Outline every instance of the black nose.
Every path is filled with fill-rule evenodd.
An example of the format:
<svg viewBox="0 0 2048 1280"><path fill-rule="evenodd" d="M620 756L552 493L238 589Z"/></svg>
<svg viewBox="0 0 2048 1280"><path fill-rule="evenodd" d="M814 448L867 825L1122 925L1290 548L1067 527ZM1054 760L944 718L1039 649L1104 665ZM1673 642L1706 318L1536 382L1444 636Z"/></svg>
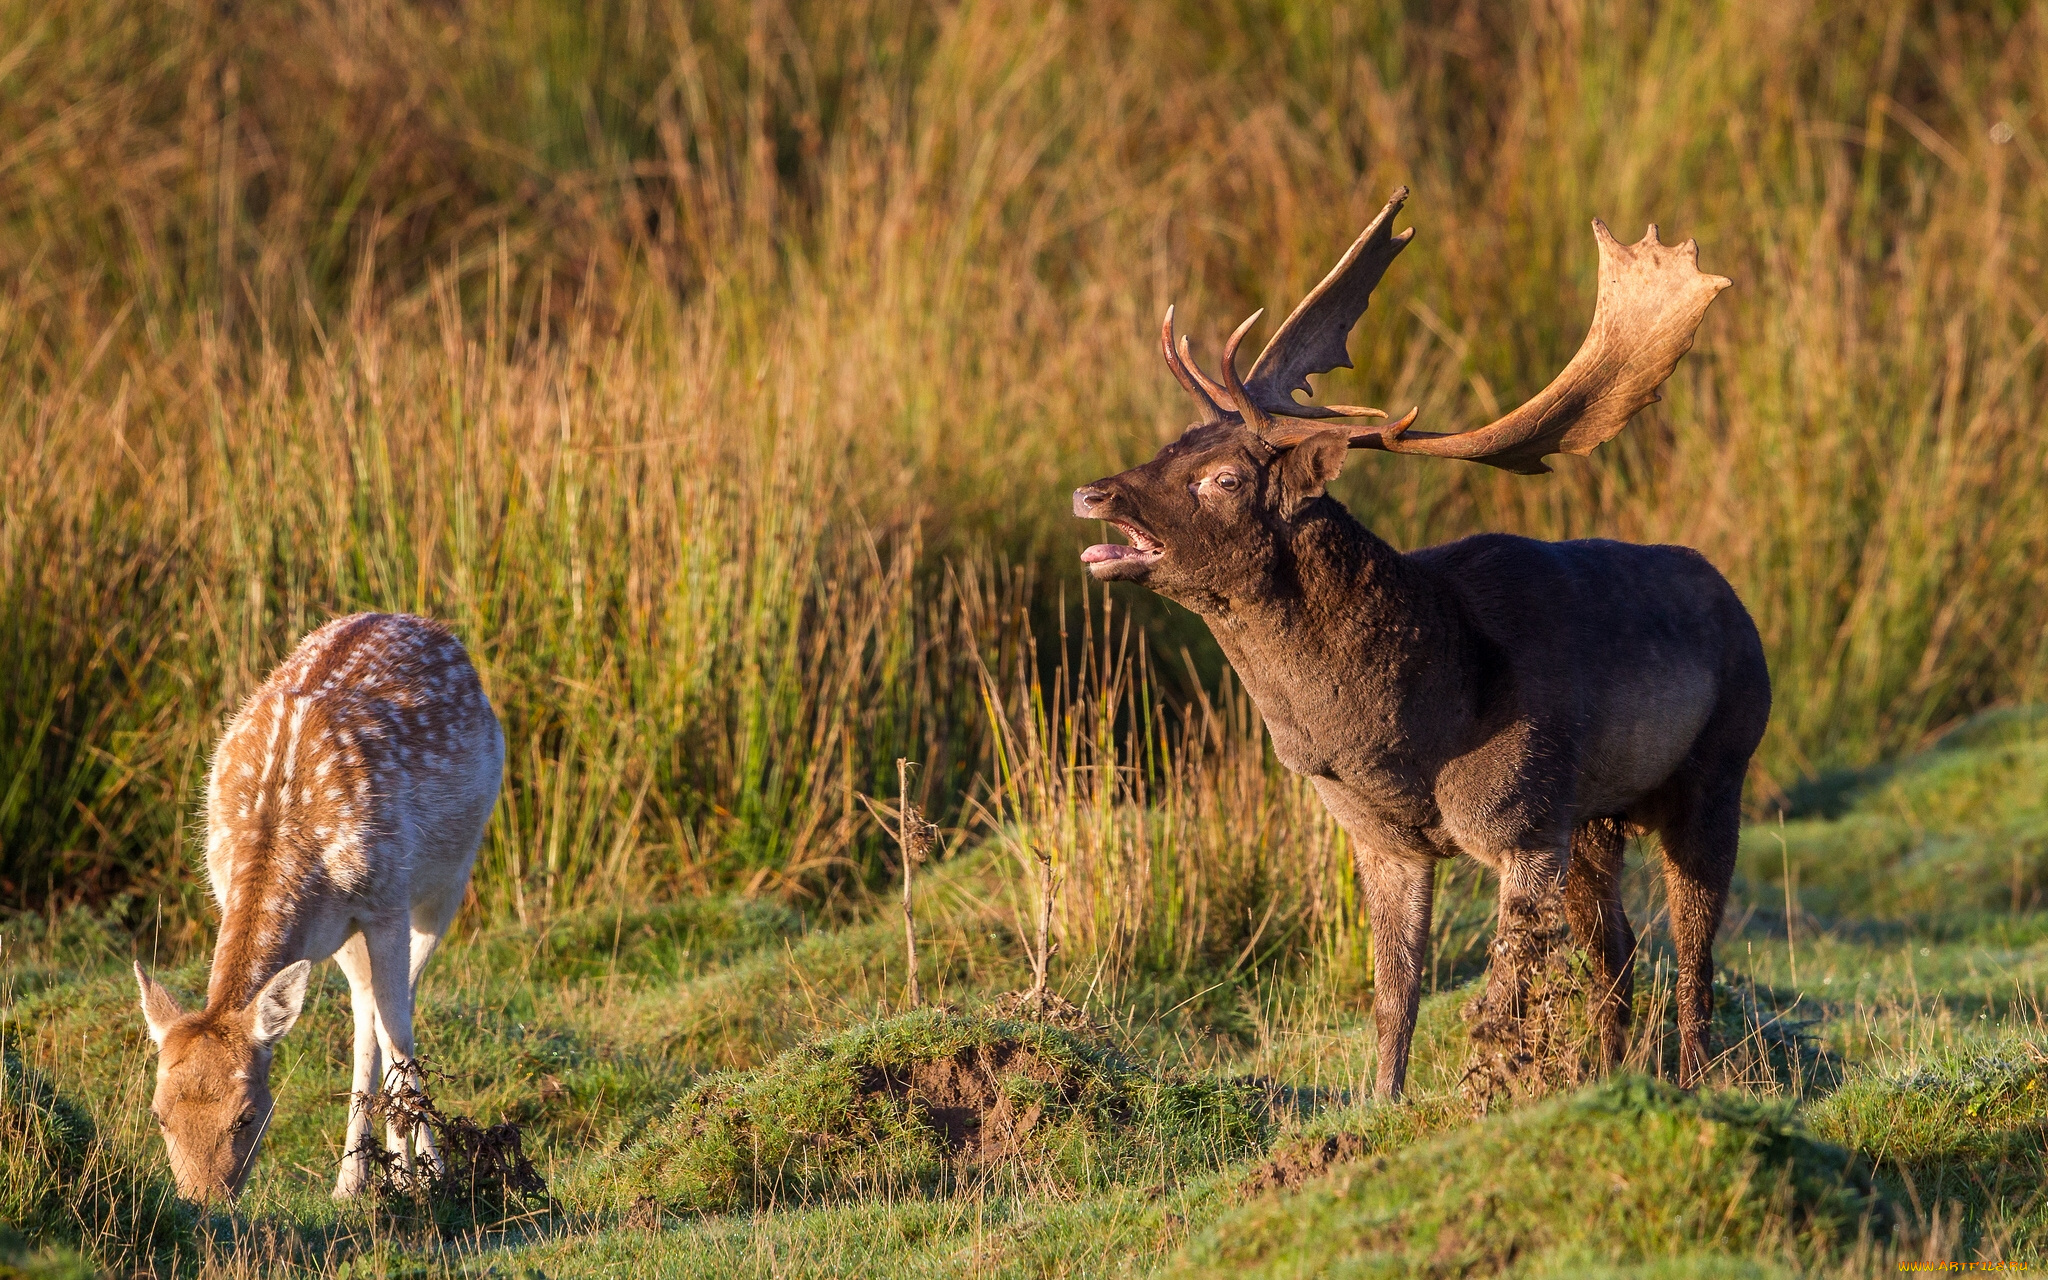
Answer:
<svg viewBox="0 0 2048 1280"><path fill-rule="evenodd" d="M1108 501L1109 494L1103 490L1087 485L1074 491L1073 500L1073 510L1075 515L1082 518L1097 518L1097 509Z"/></svg>

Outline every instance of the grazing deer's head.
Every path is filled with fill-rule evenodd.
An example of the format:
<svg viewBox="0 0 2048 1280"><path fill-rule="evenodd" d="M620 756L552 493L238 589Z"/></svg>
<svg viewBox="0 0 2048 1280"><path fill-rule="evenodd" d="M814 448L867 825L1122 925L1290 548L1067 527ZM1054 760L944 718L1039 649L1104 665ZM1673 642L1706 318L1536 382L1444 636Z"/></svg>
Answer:
<svg viewBox="0 0 2048 1280"><path fill-rule="evenodd" d="M1242 379L1236 367L1237 347L1262 313L1255 313L1233 332L1223 352L1220 383L1200 370L1184 337L1175 345L1171 307L1160 331L1165 363L1201 409L1202 418L1148 463L1075 490L1074 513L1118 526L1130 543L1090 546L1081 557L1096 580L1137 582L1185 603L1253 588L1282 555L1289 530L1338 472L1349 449L1364 448L1477 461L1522 474L1542 474L1549 453L1585 454L1615 434L1649 402L1688 348L1707 307L1729 280L1699 272L1695 242L1662 246L1654 224L1637 244L1621 246L1598 220L1593 223L1600 259L1599 291L1590 332L1577 355L1545 390L1488 427L1457 433L1411 432L1417 413L1370 427L1330 423L1332 419L1388 416L1377 408L1299 403L1293 395L1310 391L1309 376L1349 365L1347 339L1387 268L1414 233L1393 234L1392 220L1409 194L1401 187L1323 281L1295 308Z"/></svg>
<svg viewBox="0 0 2048 1280"><path fill-rule="evenodd" d="M239 1009L184 1011L170 993L136 964L135 971L149 1033L159 1052L157 1079L151 1109L165 1141L176 1182L183 1196L202 1203L237 1196L252 1168L273 1107L268 1082L273 1045L289 1030L302 1009L311 964L301 959L270 978L247 1005Z"/></svg>

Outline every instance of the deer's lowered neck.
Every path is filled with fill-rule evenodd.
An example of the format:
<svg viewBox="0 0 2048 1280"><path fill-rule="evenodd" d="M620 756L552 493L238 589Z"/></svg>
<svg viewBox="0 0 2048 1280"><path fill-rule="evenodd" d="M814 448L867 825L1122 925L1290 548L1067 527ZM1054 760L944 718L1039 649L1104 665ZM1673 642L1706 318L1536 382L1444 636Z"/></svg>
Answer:
<svg viewBox="0 0 2048 1280"><path fill-rule="evenodd" d="M330 853L311 832L296 829L290 820L224 831L210 857L222 915L207 989L207 1008L244 1007L274 975L301 958L330 955L354 928L354 912L333 910L336 873Z"/></svg>

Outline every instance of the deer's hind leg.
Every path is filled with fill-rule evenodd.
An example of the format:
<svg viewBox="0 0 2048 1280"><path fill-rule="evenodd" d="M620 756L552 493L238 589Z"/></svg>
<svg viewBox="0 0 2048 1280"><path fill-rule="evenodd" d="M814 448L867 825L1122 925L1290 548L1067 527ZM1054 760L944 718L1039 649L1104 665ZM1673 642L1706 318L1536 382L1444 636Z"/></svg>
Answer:
<svg viewBox="0 0 2048 1280"><path fill-rule="evenodd" d="M410 933L403 915L396 920L382 919L365 927L363 936L369 957L378 1039L387 1067L386 1082L396 1088L420 1089L423 1083L415 1059L412 986L410 979ZM407 1132L394 1117L387 1127L387 1148L396 1156L399 1172L409 1178L415 1173L413 1151L416 1146L432 1152L432 1144L423 1127Z"/></svg>
<svg viewBox="0 0 2048 1280"><path fill-rule="evenodd" d="M1619 819L1598 819L1583 824L1574 831L1564 890L1564 911L1575 940L1585 952L1593 971L1594 987L1589 1006L1600 1040L1603 1068L1613 1071L1624 1055L1633 1002L1635 938L1623 906L1619 887L1627 831Z"/></svg>
<svg viewBox="0 0 2048 1280"><path fill-rule="evenodd" d="M1665 877L1672 939L1677 961L1676 1003L1680 1035L1679 1084L1687 1089L1700 1085L1708 1063L1713 991L1713 942L1721 924L1736 858L1739 837L1741 773L1696 791L1680 793L1661 826L1665 855Z"/></svg>

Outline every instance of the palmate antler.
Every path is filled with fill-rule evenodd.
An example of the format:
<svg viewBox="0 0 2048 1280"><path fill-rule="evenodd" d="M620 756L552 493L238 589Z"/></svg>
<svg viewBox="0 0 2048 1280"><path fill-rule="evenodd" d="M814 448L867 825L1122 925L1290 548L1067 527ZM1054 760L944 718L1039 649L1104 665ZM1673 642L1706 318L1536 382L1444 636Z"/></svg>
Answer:
<svg viewBox="0 0 2048 1280"><path fill-rule="evenodd" d="M1195 363L1186 337L1180 338L1177 356L1173 334L1173 309L1169 307L1162 328L1162 346L1170 369L1211 418L1236 416L1257 426L1275 416L1308 419L1387 415L1382 410L1355 406L1299 404L1293 398L1294 391L1311 392L1308 376L1351 365L1347 349L1348 336L1367 308L1371 294L1393 260L1414 236L1413 228L1394 236L1390 224L1410 193L1405 186L1399 189L1326 277L1296 307L1269 342L1241 386L1245 394L1240 399L1229 384L1237 382L1234 354L1246 331L1264 312L1254 312L1233 334L1224 354L1225 384L1209 379Z"/></svg>
<svg viewBox="0 0 2048 1280"><path fill-rule="evenodd" d="M1658 389L1690 347L1708 306L1733 281L1698 271L1696 242L1664 246L1653 223L1642 241L1624 246L1596 219L1593 225L1600 258L1599 288L1591 328L1579 351L1553 382L1535 397L1486 427L1460 433L1409 433L1417 410L1387 425L1352 432L1351 447L1472 460L1527 475L1548 472L1544 457L1554 453L1586 454L1619 432L1638 410L1659 399ZM1195 366L1184 337L1176 354L1169 307L1161 338L1169 366L1211 420L1236 418L1275 445L1288 445L1329 428L1299 423L1275 424L1274 417L1311 420L1386 414L1359 406L1299 404L1292 395L1310 390L1308 376L1350 366L1347 339L1388 265L1413 236L1413 229L1392 235L1391 220L1409 194L1401 187L1331 272L1289 315L1243 380L1236 375L1235 350L1261 312L1241 323L1225 347L1221 386Z"/></svg>

